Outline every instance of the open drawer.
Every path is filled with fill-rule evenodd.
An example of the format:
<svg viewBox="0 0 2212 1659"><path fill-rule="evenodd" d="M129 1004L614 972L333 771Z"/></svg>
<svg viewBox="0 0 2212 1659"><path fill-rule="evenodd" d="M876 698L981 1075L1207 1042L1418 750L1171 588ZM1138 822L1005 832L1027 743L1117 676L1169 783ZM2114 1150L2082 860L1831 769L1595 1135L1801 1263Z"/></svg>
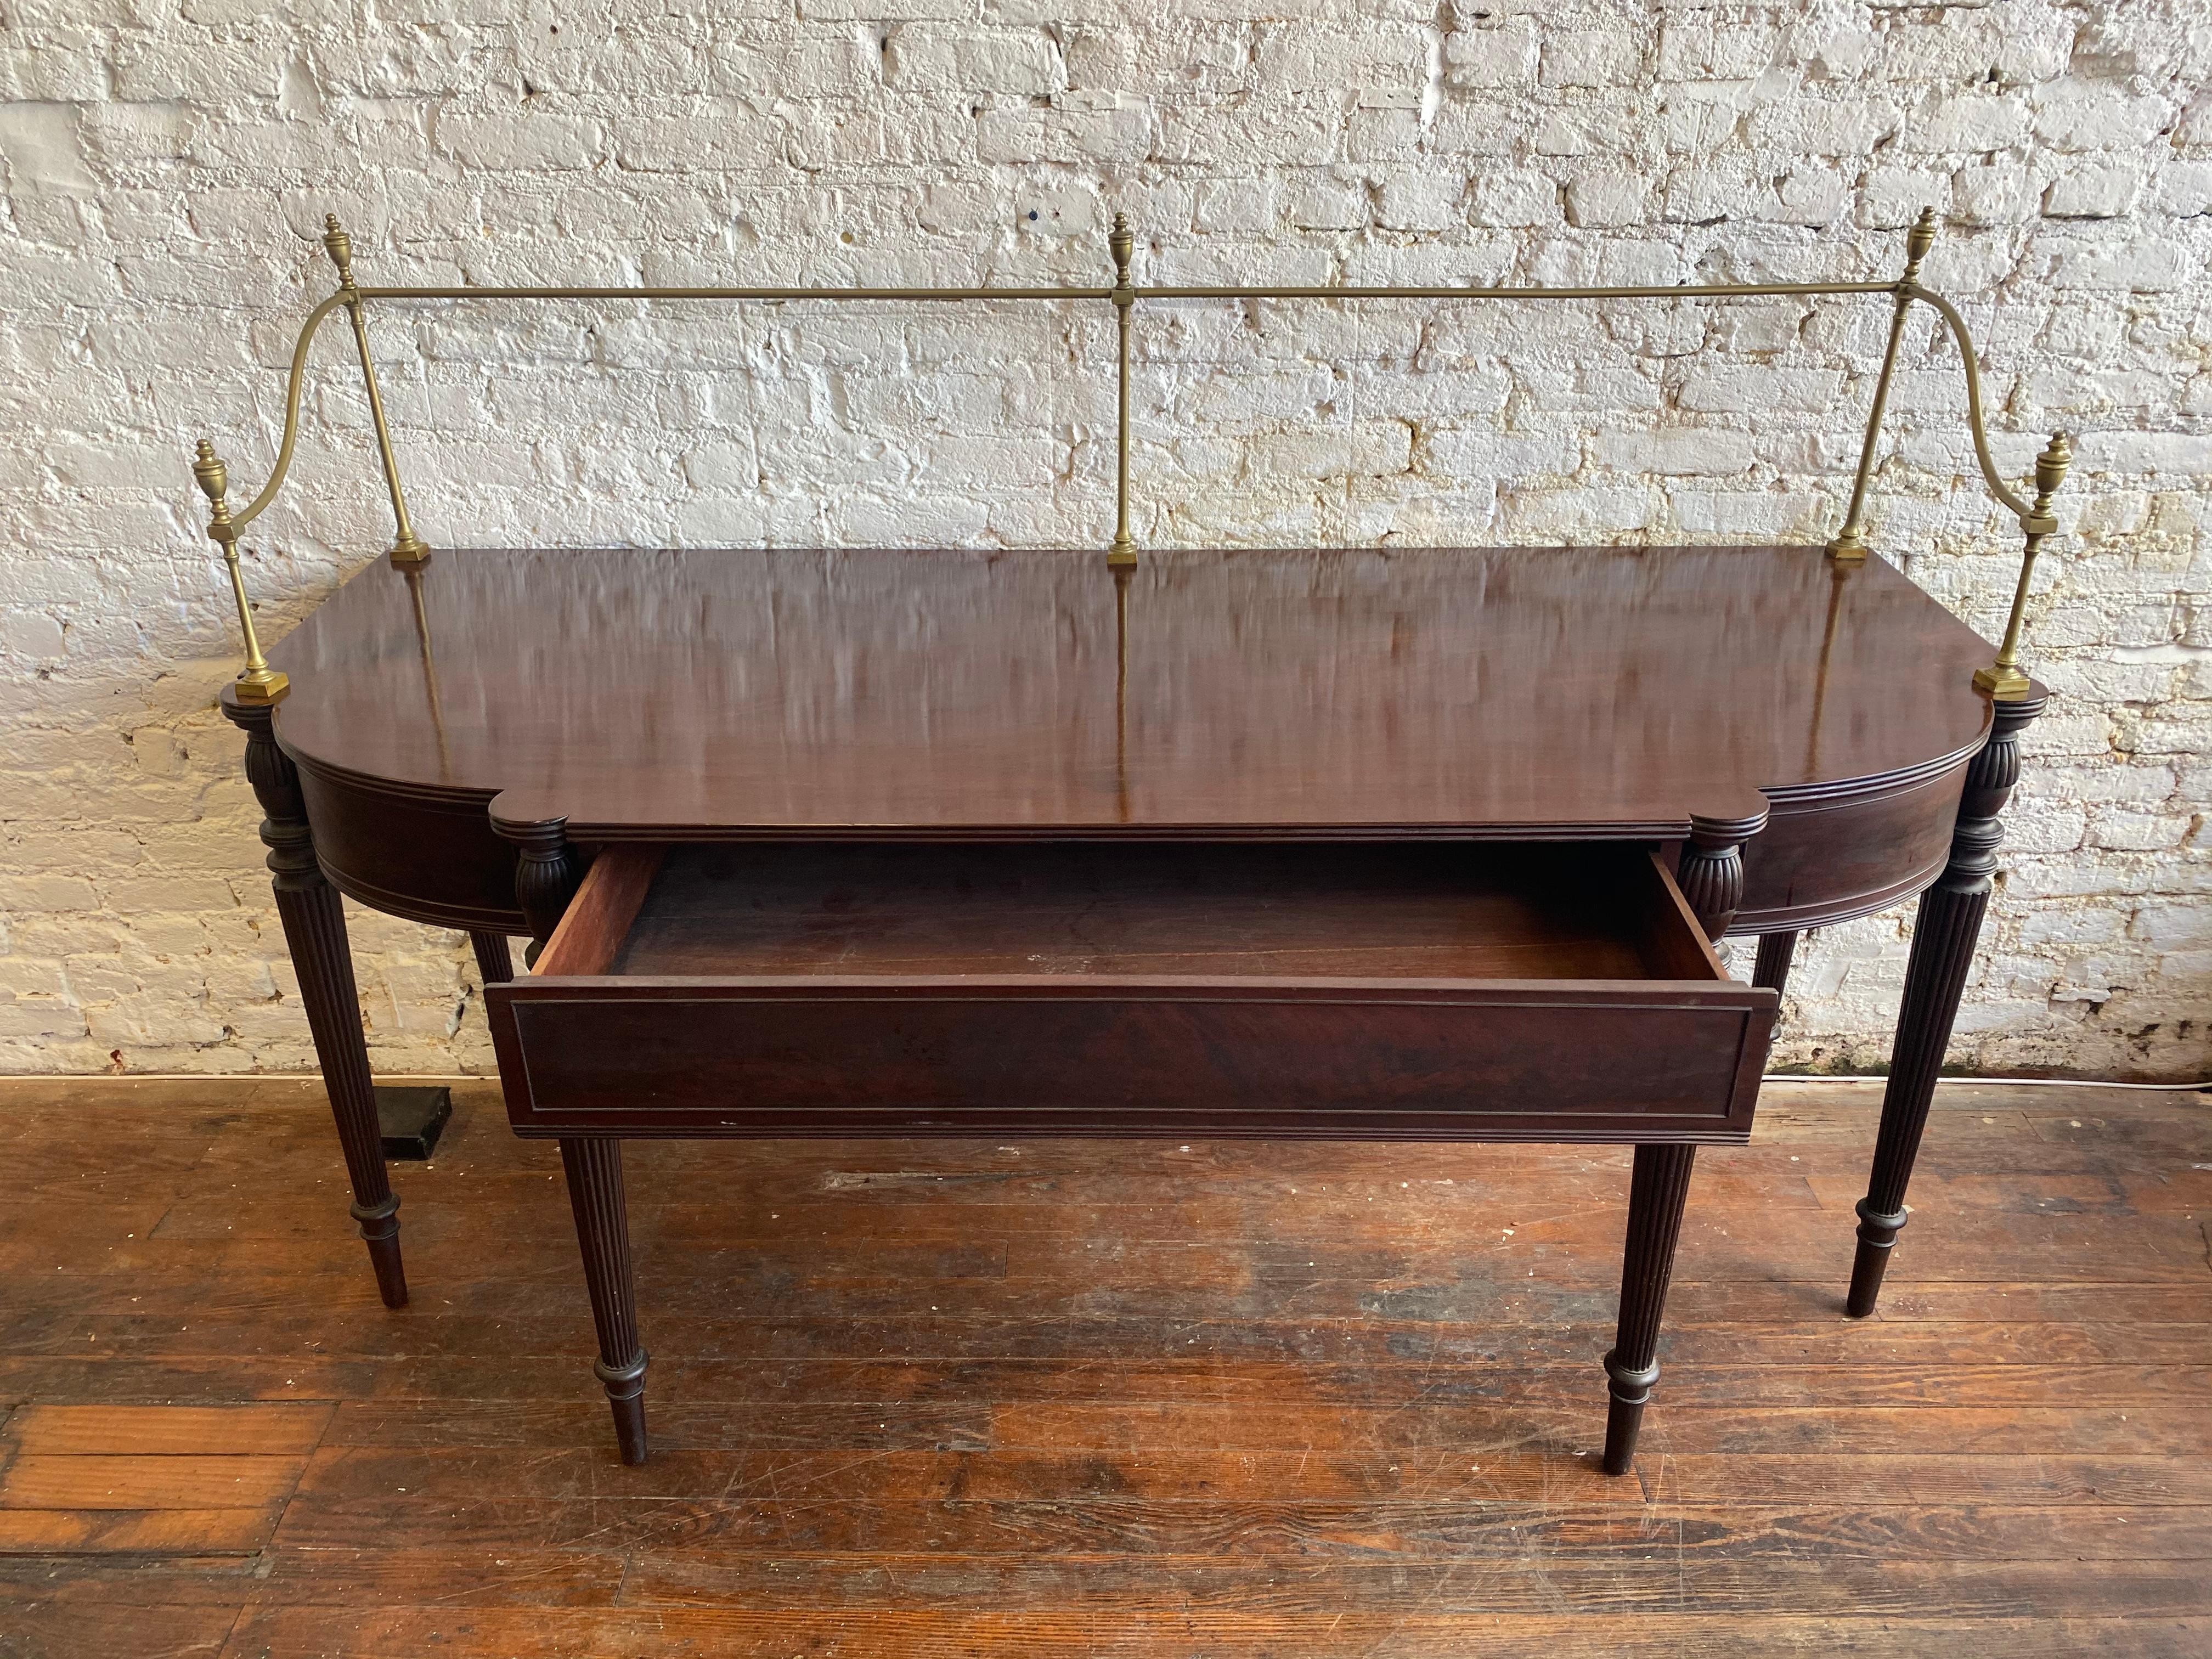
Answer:
<svg viewBox="0 0 2212 1659"><path fill-rule="evenodd" d="M487 988L492 1027L513 1126L522 1135L717 1136L1132 1134L1403 1139L1727 1142L1746 1139L1772 1028L1777 994L1727 979L1665 867L1637 846L1480 843L1195 844L1153 842L615 846L600 854L532 975Z"/></svg>

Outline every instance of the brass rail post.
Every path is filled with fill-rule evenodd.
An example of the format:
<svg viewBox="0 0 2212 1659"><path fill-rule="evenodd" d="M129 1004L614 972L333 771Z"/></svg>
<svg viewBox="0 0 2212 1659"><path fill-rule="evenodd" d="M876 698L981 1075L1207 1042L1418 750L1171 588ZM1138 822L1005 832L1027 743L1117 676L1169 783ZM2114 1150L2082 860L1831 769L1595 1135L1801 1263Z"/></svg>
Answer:
<svg viewBox="0 0 2212 1659"><path fill-rule="evenodd" d="M211 503L208 536L222 547L244 638L246 665L234 681L234 695L242 702L270 702L289 689L288 677L270 666L262 653L243 580L237 548L238 527L232 520L227 501L227 469L210 440L199 440L193 467L195 479Z"/></svg>
<svg viewBox="0 0 2212 1659"><path fill-rule="evenodd" d="M1139 561L1130 529L1128 507L1130 331L1135 292L1129 281L1133 241L1125 214L1116 213L1109 243L1116 270L1116 281L1109 296L1116 310L1118 341L1117 477L1116 529L1108 553L1108 566L1117 568L1133 568Z"/></svg>
<svg viewBox="0 0 2212 1659"><path fill-rule="evenodd" d="M2035 562L2042 542L2058 527L2050 510L2051 498L2062 483L2073 458L2066 434L2056 432L2036 459L2037 495L2030 511L2021 518L2025 543L2020 573L2002 644L1992 665L1975 672L1973 683L1998 701L2019 701L2029 696L2033 684L2019 665L2019 650L2024 612Z"/></svg>
<svg viewBox="0 0 2212 1659"><path fill-rule="evenodd" d="M396 566L417 566L428 560L430 550L412 529L369 349L361 305L361 295L352 277L350 239L334 214L326 215L324 244L337 270L340 283L339 297L348 310L357 349L380 459L395 517L397 534L389 557Z"/></svg>
<svg viewBox="0 0 2212 1659"><path fill-rule="evenodd" d="M1936 229L1933 207L1923 207L1908 236L1908 261L1898 284L1890 329L1865 433L1853 489L1844 523L1838 534L1826 545L1830 558L1843 562L1863 562L1869 550L1863 513L1869 478L1905 323L1912 297L1908 289L1916 283L1922 261L1932 246Z"/></svg>

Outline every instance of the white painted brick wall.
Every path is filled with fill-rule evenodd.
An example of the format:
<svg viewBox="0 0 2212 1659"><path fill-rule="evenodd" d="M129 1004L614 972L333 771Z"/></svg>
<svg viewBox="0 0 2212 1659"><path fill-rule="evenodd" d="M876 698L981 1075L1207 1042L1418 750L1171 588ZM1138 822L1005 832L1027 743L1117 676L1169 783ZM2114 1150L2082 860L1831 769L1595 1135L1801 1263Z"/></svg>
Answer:
<svg viewBox="0 0 2212 1659"><path fill-rule="evenodd" d="M268 465L292 332L331 278L313 237L327 207L350 222L366 281L1102 281L1103 224L1126 209L1153 278L1656 280L1891 276L1921 203L1946 217L1929 270L1982 333L2003 465L2018 475L2054 425L2081 436L2032 618L2033 660L2059 696L2032 733L2000 892L1953 1057L1978 1068L2179 1079L2205 1072L2212 949L2205 802L2212 789L2212 36L2200 0L1892 6L1204 0L753 0L702 19L642 0L501 8L26 0L0 5L0 477L7 544L0 562L0 1070L256 1070L313 1063L229 729L211 706L236 654L186 463L191 439L215 435L248 491ZM1139 533L1151 543L1822 538L1834 526L1879 347L1881 305L1759 303L1491 311L1409 305L1154 307L1145 313L1138 384ZM1103 313L489 307L376 315L373 325L422 526L441 543L1101 542L1108 528L1109 325ZM1955 367L1921 319L1906 350L1874 518L1879 547L1986 632L1999 625L2017 545L1972 479ZM274 635L387 541L356 382L328 337L310 388L298 483L261 525L250 574ZM463 940L353 911L374 1060L389 1070L483 1070L491 1061ZM1821 933L1803 951L1780 1060L1854 1069L1884 1060L1910 920L1900 911Z"/></svg>

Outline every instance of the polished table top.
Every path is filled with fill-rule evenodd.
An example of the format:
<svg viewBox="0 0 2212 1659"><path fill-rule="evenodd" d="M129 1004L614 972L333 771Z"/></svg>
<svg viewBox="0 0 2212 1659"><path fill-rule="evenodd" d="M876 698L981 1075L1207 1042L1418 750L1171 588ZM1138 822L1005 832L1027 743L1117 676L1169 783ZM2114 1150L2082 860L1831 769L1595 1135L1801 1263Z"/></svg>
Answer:
<svg viewBox="0 0 2212 1659"><path fill-rule="evenodd" d="M1969 683L1990 647L1888 564L1836 565L1812 547L1152 551L1121 586L1096 550L442 550L416 573L368 565L270 654L293 682L276 715L279 742L306 766L434 794L491 796L494 816L517 823L562 818L579 840L802 835L1680 835L1692 817L1753 817L1764 803L1939 770L1983 741L1990 705Z"/></svg>

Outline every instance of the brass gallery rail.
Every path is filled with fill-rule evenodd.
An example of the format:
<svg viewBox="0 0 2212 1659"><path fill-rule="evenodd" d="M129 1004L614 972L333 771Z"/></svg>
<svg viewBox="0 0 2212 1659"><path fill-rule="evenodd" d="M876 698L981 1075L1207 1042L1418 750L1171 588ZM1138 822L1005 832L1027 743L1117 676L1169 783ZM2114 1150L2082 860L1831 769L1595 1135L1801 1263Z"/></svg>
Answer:
<svg viewBox="0 0 2212 1659"><path fill-rule="evenodd" d="M1111 286L827 288L823 287L370 286L354 283L351 239L330 215L323 240L337 272L340 288L311 311L298 336L288 375L283 438L270 475L258 495L234 514L227 505L227 469L209 440L199 441L193 472L211 504L208 535L222 548L246 646L246 665L235 682L238 697L265 702L283 692L287 677L268 666L258 641L238 562L238 536L280 493L294 459L307 356L323 320L341 306L349 314L395 523L391 559L402 566L422 562L430 552L412 527L367 337L364 301L1110 301L1117 319L1116 521L1107 562L1125 568L1138 561L1129 524L1129 371L1132 313L1139 301L1187 300L1384 300L1562 301L1620 298L1715 299L1888 294L1894 308L1844 522L1826 550L1838 562L1863 561L1868 550L1863 507L1905 318L1916 301L1934 308L1959 345L1966 386L1968 422L1979 470L1991 495L2017 518L2024 538L2023 555L2003 640L1994 661L1974 674L1976 686L2000 699L2025 697L2031 684L2018 664L2022 613L2038 550L2057 526L2050 504L2073 458L2064 434L2055 434L2038 457L2033 502L2014 491L1997 471L1990 451L1976 351L1963 318L1949 301L1919 284L1919 268L1935 238L1935 212L1924 208L1908 235L1906 265L1894 282L1489 287L1438 285L1136 285L1130 279L1133 236L1120 214L1108 240L1116 277Z"/></svg>

